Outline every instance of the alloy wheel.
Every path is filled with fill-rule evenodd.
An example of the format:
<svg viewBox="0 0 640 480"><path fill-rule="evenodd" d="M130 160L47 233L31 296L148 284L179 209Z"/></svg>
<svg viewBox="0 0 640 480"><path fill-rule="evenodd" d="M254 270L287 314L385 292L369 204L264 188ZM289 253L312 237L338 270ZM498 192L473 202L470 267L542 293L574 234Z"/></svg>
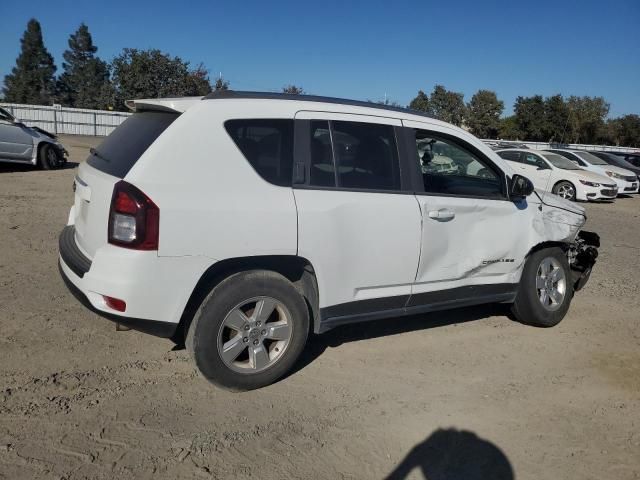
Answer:
<svg viewBox="0 0 640 480"><path fill-rule="evenodd" d="M552 257L546 257L541 262L538 268L536 278L536 289L539 300L543 307L549 311L554 311L559 309L563 304L567 290L567 282L565 273L563 268L559 261Z"/></svg>
<svg viewBox="0 0 640 480"><path fill-rule="evenodd" d="M291 341L293 330L293 324L291 314L283 303L271 297L262 296L249 299L234 307L226 316L219 331L217 344L218 352L225 365L235 372L247 374L257 373L273 366L282 356Z"/></svg>

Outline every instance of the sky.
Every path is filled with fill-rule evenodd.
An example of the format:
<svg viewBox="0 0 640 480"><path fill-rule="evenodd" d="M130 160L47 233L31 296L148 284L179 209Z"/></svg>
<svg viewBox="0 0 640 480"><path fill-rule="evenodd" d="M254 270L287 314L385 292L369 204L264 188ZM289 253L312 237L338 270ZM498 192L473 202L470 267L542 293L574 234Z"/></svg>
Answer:
<svg viewBox="0 0 640 480"><path fill-rule="evenodd" d="M0 79L10 72L20 51L20 39L31 17L41 22L46 47L53 55L60 74L69 35L83 22L88 25L100 57L109 61L126 47L143 49L156 48L189 61L193 67L202 62L214 78L221 74L237 90L277 91L287 83L302 86L306 93L364 100L390 99L406 106L421 88L429 94L436 83L465 94L465 102L479 89L492 89L505 104L505 114L510 114L517 95L552 94L602 96L611 104L610 117L640 112L640 0L526 1L332 1L314 2L294 1L150 1L122 0L75 2L65 0L20 2L0 0Z"/></svg>

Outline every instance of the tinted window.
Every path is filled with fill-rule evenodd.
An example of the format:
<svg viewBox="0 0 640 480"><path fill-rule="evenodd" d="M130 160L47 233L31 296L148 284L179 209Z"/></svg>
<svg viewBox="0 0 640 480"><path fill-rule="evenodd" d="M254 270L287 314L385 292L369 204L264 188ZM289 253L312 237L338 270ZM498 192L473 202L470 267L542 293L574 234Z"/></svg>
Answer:
<svg viewBox="0 0 640 480"><path fill-rule="evenodd" d="M279 119L261 119L257 120L230 120L225 123L225 128L245 157L260 176L265 180L273 184L281 186L291 186L292 182L293 148L293 120Z"/></svg>
<svg viewBox="0 0 640 480"><path fill-rule="evenodd" d="M355 122L335 121L312 121L310 136L310 185L316 186L376 190L400 190L399 161L393 126Z"/></svg>
<svg viewBox="0 0 640 480"><path fill-rule="evenodd" d="M147 149L171 124L180 115L176 113L153 112L143 112L132 115L119 126L96 148L94 153L89 156L87 163L93 167L106 173L120 178L124 178L140 157Z"/></svg>
<svg viewBox="0 0 640 480"><path fill-rule="evenodd" d="M418 156L417 160L423 177L425 192L429 193L496 198L503 198L503 184L500 173L486 159L473 152L473 148L467 146L460 141L428 131L416 130L416 143Z"/></svg>
<svg viewBox="0 0 640 480"><path fill-rule="evenodd" d="M335 168L333 157L330 130L328 121L311 121L310 148L310 156L311 160L310 171L310 185L318 186L331 187L336 185Z"/></svg>
<svg viewBox="0 0 640 480"><path fill-rule="evenodd" d="M525 153L527 154L523 154L524 159L523 163L530 166L541 168L548 168L548 167L545 162L536 155L531 153Z"/></svg>
<svg viewBox="0 0 640 480"><path fill-rule="evenodd" d="M506 160L518 162L520 162L520 153L515 151L500 151L502 152L497 152L500 157Z"/></svg>
<svg viewBox="0 0 640 480"><path fill-rule="evenodd" d="M388 125L338 121L333 121L331 133L338 174L338 186L345 188L380 190L400 190L400 177L398 155L393 127Z"/></svg>

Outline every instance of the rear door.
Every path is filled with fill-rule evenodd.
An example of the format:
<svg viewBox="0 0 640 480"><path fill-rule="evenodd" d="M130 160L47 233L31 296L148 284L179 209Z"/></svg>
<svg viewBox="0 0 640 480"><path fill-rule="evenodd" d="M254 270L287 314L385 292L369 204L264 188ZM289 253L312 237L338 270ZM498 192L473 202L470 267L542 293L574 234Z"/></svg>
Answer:
<svg viewBox="0 0 640 480"><path fill-rule="evenodd" d="M96 250L107 243L108 229L108 217L114 184L124 178L140 157L147 149L171 124L180 114L174 113L149 111L134 114L111 133L98 147L94 149L85 162L81 163L75 178L75 199L71 222L75 224L76 242L89 258L93 258Z"/></svg>
<svg viewBox="0 0 640 480"><path fill-rule="evenodd" d="M396 132L402 123L397 119L321 112L300 111L296 116L296 151L294 171L294 193L298 211L298 254L314 264L319 285L320 303L323 318L365 313L403 307L409 297L419 258L421 219L419 208L400 167L400 156Z"/></svg>

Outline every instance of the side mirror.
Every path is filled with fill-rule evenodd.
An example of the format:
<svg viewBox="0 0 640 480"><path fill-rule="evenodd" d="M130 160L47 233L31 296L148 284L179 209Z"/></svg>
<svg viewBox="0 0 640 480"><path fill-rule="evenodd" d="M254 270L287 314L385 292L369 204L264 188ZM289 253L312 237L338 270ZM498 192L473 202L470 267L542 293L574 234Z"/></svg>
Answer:
<svg viewBox="0 0 640 480"><path fill-rule="evenodd" d="M534 190L534 185L530 180L523 176L516 174L511 178L510 191L510 199L515 200L522 199L530 195Z"/></svg>

